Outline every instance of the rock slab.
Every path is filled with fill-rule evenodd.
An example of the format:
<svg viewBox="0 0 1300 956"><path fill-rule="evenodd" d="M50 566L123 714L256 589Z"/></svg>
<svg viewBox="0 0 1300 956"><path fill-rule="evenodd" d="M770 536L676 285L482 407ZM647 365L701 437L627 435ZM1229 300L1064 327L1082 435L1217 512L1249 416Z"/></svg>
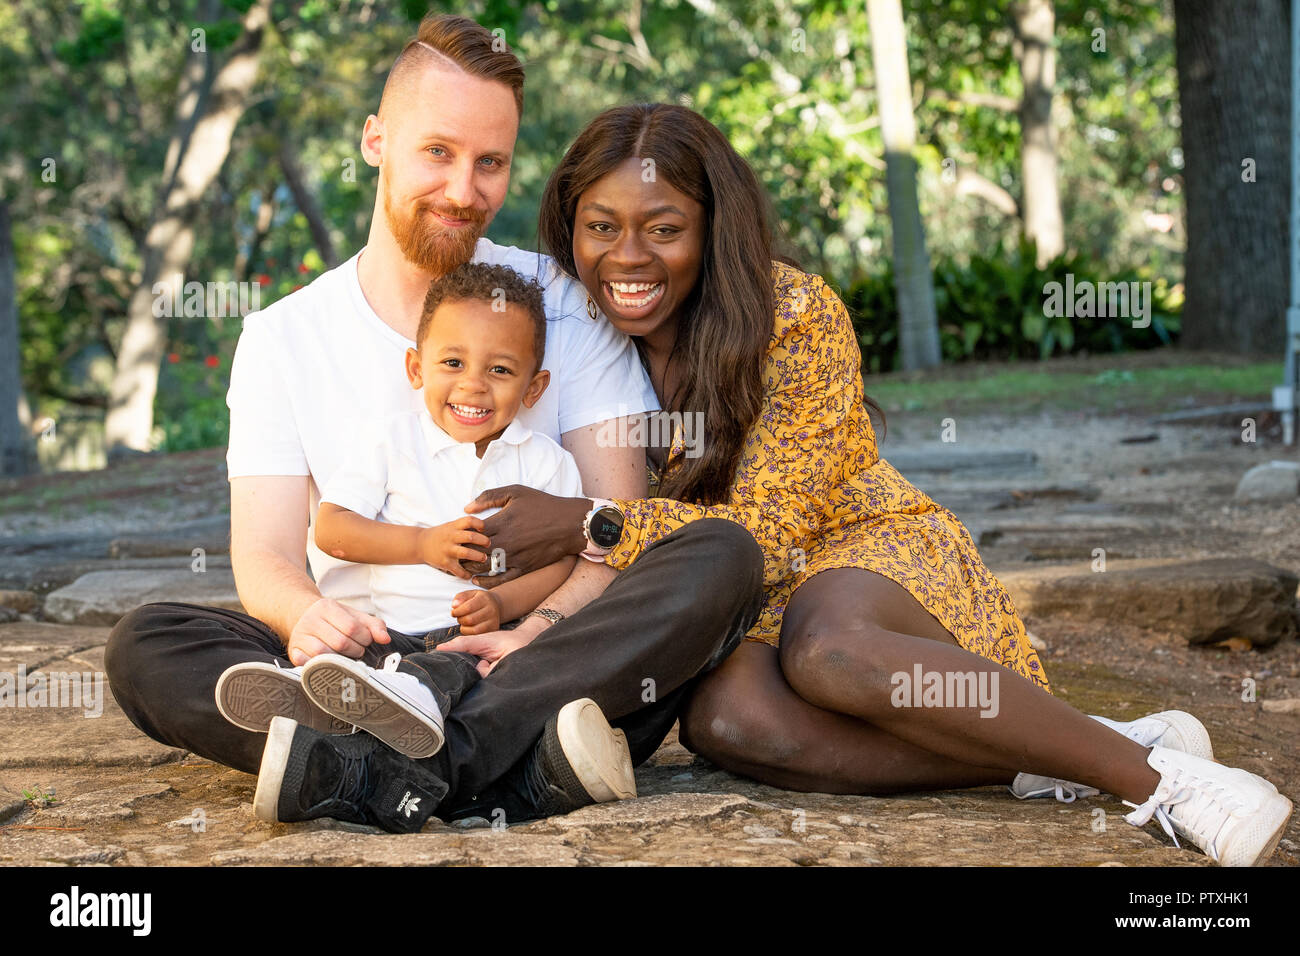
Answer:
<svg viewBox="0 0 1300 956"><path fill-rule="evenodd" d="M1247 639L1254 647L1267 647L1296 636L1296 593L1300 577L1286 570L1252 559L1229 558L1194 561L1144 560L1107 562L1105 571L1093 571L1088 563L1001 572L997 574L1022 616L1044 617L1058 614L1082 619L1124 623L1184 636L1190 644L1211 644L1233 637Z"/></svg>
<svg viewBox="0 0 1300 956"><path fill-rule="evenodd" d="M46 618L63 623L112 626L128 612L143 604L158 602L180 602L243 611L231 568L208 566L204 572L194 572L188 565L184 568L122 571L96 571L83 575L71 584L49 594L44 607Z"/></svg>

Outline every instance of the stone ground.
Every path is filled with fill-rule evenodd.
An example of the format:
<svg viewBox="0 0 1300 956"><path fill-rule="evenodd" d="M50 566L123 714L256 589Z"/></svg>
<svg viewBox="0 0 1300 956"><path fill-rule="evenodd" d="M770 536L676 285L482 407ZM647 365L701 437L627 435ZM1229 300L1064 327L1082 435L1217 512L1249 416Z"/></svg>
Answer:
<svg viewBox="0 0 1300 956"><path fill-rule="evenodd" d="M1109 795L1079 802L1017 801L1000 787L876 798L782 791L729 774L684 750L673 735L638 775L640 799L504 829L431 824L420 835L397 837L328 821L270 826L252 816L253 777L151 741L131 727L105 688L101 717L74 707L0 708L0 864L423 864L1022 865L1203 866L1210 862L1196 850L1178 849L1153 825L1138 831L1120 819L1127 808ZM1103 419L1060 411L1030 419L961 414L957 444L939 443L939 415L893 414L881 454L965 521L987 562L1021 601L1023 582L1060 565L1087 571L1098 547L1115 569L1143 559L1220 560L1226 570L1256 558L1279 570L1253 574L1294 613L1295 575L1300 574L1300 503L1235 503L1232 490L1247 467L1274 458L1296 458L1273 441L1245 445L1231 420L1173 426L1121 415ZM104 471L0 483L0 590L0 666L0 672L101 672L107 626L126 608L114 606L115 580L129 596L178 593L167 582L193 567L193 548L204 548L204 593L214 601L234 591L223 546L229 493L220 449L132 461ZM1190 646L1186 637L1233 596L1212 594L1200 603L1171 597L1164 621L1134 623L1124 606L1088 605L1025 616L1057 694L1085 711L1126 719L1173 707L1191 710L1208 725L1220 760L1264 775L1295 801L1300 790L1300 649L1293 631L1267 648L1258 635L1237 636L1228 617L1210 645ZM1293 819L1271 865L1300 864L1300 823Z"/></svg>

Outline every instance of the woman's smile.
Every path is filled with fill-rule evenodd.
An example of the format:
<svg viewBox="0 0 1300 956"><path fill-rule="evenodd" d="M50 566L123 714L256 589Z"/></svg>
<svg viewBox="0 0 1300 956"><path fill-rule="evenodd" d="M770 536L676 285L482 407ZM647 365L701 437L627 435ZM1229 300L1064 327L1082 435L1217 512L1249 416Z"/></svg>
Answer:
<svg viewBox="0 0 1300 956"><path fill-rule="evenodd" d="M619 315L627 319L642 318L649 314L662 296L665 289L665 282L643 282L603 281L602 286L607 302L612 303Z"/></svg>

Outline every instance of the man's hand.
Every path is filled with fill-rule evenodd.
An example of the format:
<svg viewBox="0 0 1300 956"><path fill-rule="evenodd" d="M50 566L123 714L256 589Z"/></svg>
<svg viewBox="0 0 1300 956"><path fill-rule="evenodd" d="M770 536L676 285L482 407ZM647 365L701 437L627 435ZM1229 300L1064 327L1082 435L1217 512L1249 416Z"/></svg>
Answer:
<svg viewBox="0 0 1300 956"><path fill-rule="evenodd" d="M485 490L464 508L471 513L498 507L503 510L481 521L481 529L490 539L491 549L503 549L507 571L496 575L488 575L491 566L483 559L465 565L474 574L473 583L485 588L491 588L551 564L566 556L580 553L588 546L582 531L583 519L592 506L589 498L561 498L520 484Z"/></svg>
<svg viewBox="0 0 1300 956"><path fill-rule="evenodd" d="M455 595L452 600L451 613L457 620L462 635L475 635L496 631L500 627L502 610L500 598L487 590L468 590Z"/></svg>
<svg viewBox="0 0 1300 956"><path fill-rule="evenodd" d="M294 627L287 645L287 653L294 666L303 665L311 658L324 653L337 653L359 659L372 642L385 644L391 641L384 622L375 616L364 613L332 599L322 597L303 613Z"/></svg>
<svg viewBox="0 0 1300 956"><path fill-rule="evenodd" d="M423 563L462 579L469 579L472 575L460 564L462 560L485 562L488 555L464 546L470 543L485 548L491 547L491 541L483 534L484 520L470 515L443 524L421 530L419 536L419 553Z"/></svg>
<svg viewBox="0 0 1300 956"><path fill-rule="evenodd" d="M466 652L480 658L477 668L481 676L485 677L507 656L515 650L528 644L551 624L538 617L530 617L513 630L496 631L470 636L462 635L438 645L437 650Z"/></svg>

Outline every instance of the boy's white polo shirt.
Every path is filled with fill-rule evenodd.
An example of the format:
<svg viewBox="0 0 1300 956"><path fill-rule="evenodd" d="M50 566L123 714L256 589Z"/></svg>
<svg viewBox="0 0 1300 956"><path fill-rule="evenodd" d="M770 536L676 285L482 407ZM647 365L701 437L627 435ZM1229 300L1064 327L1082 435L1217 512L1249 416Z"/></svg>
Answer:
<svg viewBox="0 0 1300 956"><path fill-rule="evenodd" d="M478 459L474 442L459 443L439 427L424 408L417 412L394 416L380 431L378 439L356 450L326 484L320 497L365 517L396 525L427 527L440 525L465 516L464 506L485 489L517 483L563 497L582 497L581 479L573 456L548 437L527 428L516 417ZM375 613L392 629L417 636L456 623L450 612L451 599L461 591L478 589L475 584L424 564L408 565L370 565L369 586ZM490 509L477 514L484 518L500 509Z"/></svg>
<svg viewBox="0 0 1300 956"><path fill-rule="evenodd" d="M308 533L304 546L313 578L321 594L366 611L372 610L368 592L368 565L339 561L314 546L314 522L322 488L358 447L372 440L376 426L396 414L423 409L421 393L410 386L404 370L405 352L415 344L381 320L366 299L356 273L360 253L301 289L244 319L234 358L227 401L231 413L227 476L309 476ZM506 265L542 284L548 336L543 365L551 374L550 384L533 408L521 408L517 421L558 442L564 433L613 418L659 409L658 401L631 341L599 314L595 322L587 315L585 288L561 273L551 257L480 239L473 261Z"/></svg>

